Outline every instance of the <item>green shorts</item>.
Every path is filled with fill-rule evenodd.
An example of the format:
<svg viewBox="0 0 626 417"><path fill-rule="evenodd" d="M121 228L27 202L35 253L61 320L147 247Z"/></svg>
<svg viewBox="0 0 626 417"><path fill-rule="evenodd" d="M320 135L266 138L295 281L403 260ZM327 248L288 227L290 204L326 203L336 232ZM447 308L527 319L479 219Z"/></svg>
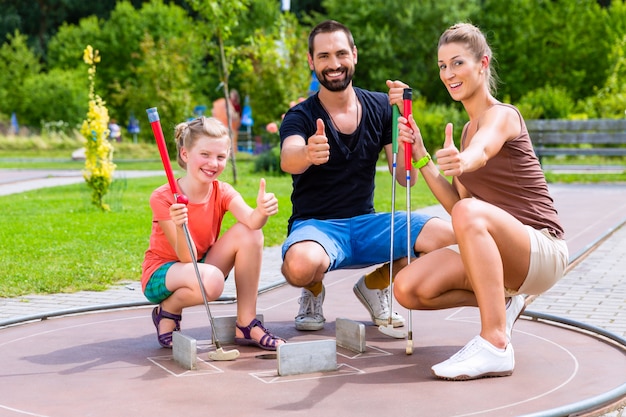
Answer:
<svg viewBox="0 0 626 417"><path fill-rule="evenodd" d="M170 267L177 262L172 261L164 264L157 269L152 275L149 280L144 291L145 297L151 302L155 304L159 304L173 294L166 286L166 276ZM206 253L199 261L200 263L204 263L206 258ZM224 278L225 282L229 275L228 273Z"/></svg>
<svg viewBox="0 0 626 417"><path fill-rule="evenodd" d="M151 302L155 304L159 304L174 293L166 288L166 276L170 267L177 262L169 262L164 264L153 273L148 282L144 291L145 297Z"/></svg>

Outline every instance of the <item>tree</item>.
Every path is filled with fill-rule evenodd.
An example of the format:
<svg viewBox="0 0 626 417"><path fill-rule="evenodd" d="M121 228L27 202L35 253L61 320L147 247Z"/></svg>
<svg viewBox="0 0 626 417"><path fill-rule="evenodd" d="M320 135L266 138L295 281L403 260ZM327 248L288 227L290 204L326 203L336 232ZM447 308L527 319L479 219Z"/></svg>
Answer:
<svg viewBox="0 0 626 417"><path fill-rule="evenodd" d="M50 41L48 59L51 68L72 69L80 65L82 45L89 43L98 50L104 59L98 70L97 87L107 101L111 115L126 126L130 116L134 114L141 126L142 138L149 139L150 131L148 120L140 115L147 107L160 106L163 119L174 123L184 120L191 115L191 103L201 95L194 80L198 78L194 72L201 60L201 47L199 39L193 30L194 24L192 19L182 7L171 4L165 5L162 0L151 0L137 10L130 1L120 1L112 12L108 20L98 19L95 15L80 20L77 25L69 24L62 25L55 37Z"/></svg>
<svg viewBox="0 0 626 417"><path fill-rule="evenodd" d="M624 81L626 78L626 35L622 37L621 41L616 43L614 47L614 64L611 72L604 86L598 89L592 98L591 96L581 104L582 110L586 112L590 117L597 118L624 118L626 115L626 85Z"/></svg>
<svg viewBox="0 0 626 417"><path fill-rule="evenodd" d="M128 78L126 85L115 84L112 96L112 101L123 104L123 108L141 110L142 114L136 114L144 132L151 132L144 110L151 107L157 107L161 116L166 139L171 136L166 133L174 131L175 125L187 119L192 113L192 106L191 69L187 62L188 55L184 53L189 44L188 39L178 38L171 38L167 41L163 39L156 41L147 32L144 39L140 45L140 64L133 68L133 76ZM175 141L166 141L170 156L175 156Z"/></svg>
<svg viewBox="0 0 626 417"><path fill-rule="evenodd" d="M439 81L436 50L438 39L442 31L452 24L462 20L467 20L470 15L478 11L481 0L472 0L464 2L453 0L432 0L416 2L408 2L401 0L324 0L322 3L327 12L325 16L316 16L318 22L323 18L331 18L347 25L353 33L358 52L359 61L354 80L356 86L379 91L386 91L385 79L400 79L411 85L413 89L429 99L449 102L449 97Z"/></svg>
<svg viewBox="0 0 626 417"><path fill-rule="evenodd" d="M102 22L97 16L90 16L80 20L77 24L62 23L56 34L48 43L47 68L68 69L74 69L82 67L82 51L85 45L89 43L99 50L104 44L102 32Z"/></svg>
<svg viewBox="0 0 626 417"><path fill-rule="evenodd" d="M280 118L290 102L307 93L310 75L306 62L308 30L323 19L332 18L345 23L353 32L359 53L355 86L385 92L385 79L400 79L409 83L423 101L426 112L430 104L453 104L441 84L436 63L438 37L448 26L460 21L469 21L478 25L486 34L494 51L498 71L502 78L498 97L516 103L532 91L566 91L576 102L596 94L612 95L620 83L623 64L616 65L616 45L621 44L626 25L625 2L613 1L609 7L599 7L594 0L561 1L523 0L504 2L493 0L426 0L419 2L392 0L329 0L291 4L301 21L297 21L293 13L281 13L278 0L103 0L96 5L82 0L1 0L0 33L11 33L0 48L0 112L29 112L32 123L59 117L75 120L76 101L85 101L79 93L83 79L74 75L81 64L81 51L87 43L99 50L104 59L98 70L97 89L106 100L112 115L124 125L133 113L142 125L140 138L146 141L151 134L146 118L140 116L148 106L160 106L164 121L178 122L190 116L194 104L206 104L220 96L226 98L232 86L250 97L256 129ZM44 17L40 11L57 8ZM36 50L29 46L44 41ZM304 11L316 10L309 18ZM47 105L56 98L56 106Z"/></svg>
<svg viewBox="0 0 626 417"><path fill-rule="evenodd" d="M287 13L277 16L275 26L267 28L258 28L251 38L246 65L241 65L238 69L240 84L245 92L252 92L251 105L256 123L262 128L271 122L276 122L289 108L289 103L301 97L306 96L310 82L311 76L306 57L307 49L307 32L300 27L294 15Z"/></svg>
<svg viewBox="0 0 626 417"><path fill-rule="evenodd" d="M92 15L103 19L108 18L110 12L115 6L118 0L100 0L96 1L72 0L0 0L0 9L3 13L0 17L0 39L17 29L22 33L26 34L29 40L29 46L40 56L45 58L49 40L55 35L59 27L63 24L76 24L83 18ZM138 8L144 0L130 0Z"/></svg>
<svg viewBox="0 0 626 417"><path fill-rule="evenodd" d="M111 14L111 18L103 24L103 46L102 54L115 63L101 69L101 77L106 82L112 116L126 124L132 114L138 118L144 138L149 138L150 129L144 110L149 107L159 107L164 126L172 126L192 116L193 103L200 99L201 95L197 88L197 77L195 73L203 52L200 36L193 30L195 23L185 10L173 4L166 4L161 0L151 0L137 10L129 2L120 2ZM168 141L168 149L174 154L173 142Z"/></svg>
<svg viewBox="0 0 626 417"><path fill-rule="evenodd" d="M229 43L232 34L239 24L240 17L248 11L250 4L250 0L220 0L214 1L190 0L190 5L199 15L202 19L201 31L206 37L205 44L210 52L213 52L214 56L218 56L218 71L223 91L223 96L227 103L230 101L229 85L230 73L238 52L238 45ZM231 161L233 173L233 182L237 183L237 174L235 154L235 149L231 153ZM231 138L233 137L232 128L232 115L228 104L226 110L229 130Z"/></svg>
<svg viewBox="0 0 626 417"><path fill-rule="evenodd" d="M503 2L496 0L485 0L481 11L472 17L473 21L485 30L494 51L502 81L500 88L500 96L507 97L514 102L518 100L527 92L546 85L565 88L575 101L592 94L594 86L601 86L607 77L611 65L607 60L616 38L610 34L610 27L607 23L607 11L599 6L595 0L558 1L519 0L512 2Z"/></svg>
<svg viewBox="0 0 626 417"><path fill-rule="evenodd" d="M41 70L41 66L38 59L35 54L27 45L27 37L16 30L13 35L8 35L8 43L3 44L0 48L0 78L0 111L9 114L13 112L19 113L24 111L23 101L25 96L24 83L30 77L39 74Z"/></svg>
<svg viewBox="0 0 626 417"><path fill-rule="evenodd" d="M54 122L63 121L70 130L76 128L84 118L88 103L87 84L83 71L76 69L69 70L53 69L51 71L31 76L25 79L23 87L23 92L21 108L21 120L24 125L36 126L44 122Z"/></svg>
<svg viewBox="0 0 626 417"><path fill-rule="evenodd" d="M219 79L223 97L228 100L231 80L235 80L245 94L249 93L256 121L262 124L277 120L288 108L289 102L306 93L310 75L306 65L306 34L300 30L297 20L289 13L281 14L279 1L270 0L212 1L194 0L189 3L202 19L201 32L204 36L207 50L207 66L215 65ZM235 153L231 152L231 157L234 181L236 181Z"/></svg>
<svg viewBox="0 0 626 417"><path fill-rule="evenodd" d="M371 89L384 89L384 79L397 78L406 81L432 102L450 102L447 93L440 85L436 63L436 49L438 38L447 27L460 21L468 21L477 25L485 32L494 52L497 68L502 76L499 96L515 102L528 91L547 85L566 88L575 101L593 93L594 86L602 86L609 73L611 48L617 40L616 36L624 27L623 2L613 2L609 9L601 8L595 0L565 1L519 0L508 2L497 0L478 0L463 2L452 0L433 0L418 2L403 2L399 0L323 0L326 15L314 15L317 19L332 18L348 25L353 32L359 53L359 67L355 76L355 85Z"/></svg>

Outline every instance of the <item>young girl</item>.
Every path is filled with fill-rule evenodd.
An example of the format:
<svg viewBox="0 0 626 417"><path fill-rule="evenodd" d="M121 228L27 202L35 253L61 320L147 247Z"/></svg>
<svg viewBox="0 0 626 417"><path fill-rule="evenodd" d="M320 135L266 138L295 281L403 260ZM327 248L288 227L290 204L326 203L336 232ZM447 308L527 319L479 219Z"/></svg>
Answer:
<svg viewBox="0 0 626 417"><path fill-rule="evenodd" d="M564 233L521 114L515 107L499 102L492 94L495 78L491 68L492 54L484 36L474 25L458 24L448 29L440 38L438 49L438 62L441 79L454 100L461 101L470 119L463 129L460 150L454 146L451 123L446 127L444 147L436 153L439 168L433 163L424 146L418 127L412 117L399 119L401 139L405 145L412 144L413 165L420 171L433 193L450 215L458 245L441 249L424 255L399 272L395 281L394 292L399 303L410 309L440 309L464 306L479 306L481 331L460 351L449 359L432 367L433 373L440 378L458 380L511 375L515 364L513 348L510 342L512 326L525 306L524 294L539 294L547 290L561 278L568 263L568 251L563 237ZM405 83L388 81L390 102L400 104ZM442 174L453 177L452 185Z"/></svg>
<svg viewBox="0 0 626 417"><path fill-rule="evenodd" d="M217 299L223 291L225 278L234 266L237 297L236 344L256 346L268 350L275 350L284 340L273 335L256 319L256 305L264 239L261 229L270 217L278 212L278 203L274 194L265 192L265 180L261 178L255 210L247 205L242 197L231 185L217 179L226 166L231 146L227 128L215 118L200 117L191 121L180 123L175 130L178 163L187 173L178 180L179 191L190 199L187 205L174 203L173 191L168 183L156 189L149 198L153 214L152 229L149 246L142 267L142 288L147 299L157 305L152 314L159 344L171 349L173 331L179 331L183 308L204 303L182 225L187 223L208 301ZM220 237L221 222L226 211L230 211L238 221Z"/></svg>

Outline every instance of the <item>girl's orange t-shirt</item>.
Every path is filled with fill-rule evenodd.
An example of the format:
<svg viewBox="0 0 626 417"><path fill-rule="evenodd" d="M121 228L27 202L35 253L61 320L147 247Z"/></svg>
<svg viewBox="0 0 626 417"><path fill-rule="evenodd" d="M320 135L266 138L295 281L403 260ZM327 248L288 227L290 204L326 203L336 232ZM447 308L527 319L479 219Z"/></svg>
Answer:
<svg viewBox="0 0 626 417"><path fill-rule="evenodd" d="M213 181L208 198L202 203L188 203L188 229L197 249L198 259L202 259L219 237L222 221L232 200L240 194L229 184L219 181ZM150 205L153 213L152 222L152 229L148 248L145 253L142 269L141 285L144 290L149 279L156 270L165 263L179 261L175 251L168 241L158 222L170 219L169 208L174 201L173 194L168 183L164 184L153 192L150 198Z"/></svg>

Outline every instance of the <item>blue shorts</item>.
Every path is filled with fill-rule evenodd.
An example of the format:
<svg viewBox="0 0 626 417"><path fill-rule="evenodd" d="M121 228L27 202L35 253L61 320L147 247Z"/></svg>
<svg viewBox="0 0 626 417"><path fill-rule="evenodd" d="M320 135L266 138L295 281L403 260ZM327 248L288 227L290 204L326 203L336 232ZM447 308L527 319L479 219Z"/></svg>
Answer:
<svg viewBox="0 0 626 417"><path fill-rule="evenodd" d="M390 261L390 249L391 213L373 213L346 219L337 219L323 220L311 219L296 221L292 224L291 232L282 246L282 258L292 244L304 241L315 241L323 247L330 259L330 266L328 271L347 268L359 268ZM394 240L393 259L399 259L407 256L407 217L406 212L396 212L394 219ZM435 216L418 213L411 213L411 254L415 255L413 249L415 242L425 223Z"/></svg>

